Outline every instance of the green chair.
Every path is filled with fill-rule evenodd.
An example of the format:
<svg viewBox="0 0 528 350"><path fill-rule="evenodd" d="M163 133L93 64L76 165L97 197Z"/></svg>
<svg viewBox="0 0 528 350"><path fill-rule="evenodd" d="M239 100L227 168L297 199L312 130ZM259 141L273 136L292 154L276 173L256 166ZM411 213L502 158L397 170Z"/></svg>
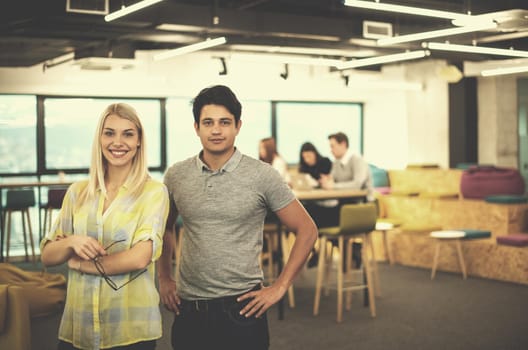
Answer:
<svg viewBox="0 0 528 350"><path fill-rule="evenodd" d="M342 320L343 292L347 292L346 307L349 311L351 304L351 291L368 289L369 305L372 318L376 316L373 274L371 261L368 256L369 252L372 248L371 233L375 229L377 218L377 211L375 203L361 203L359 204L344 204L340 210L340 225L336 227L319 228L320 247L313 315L318 315L322 288L329 286L328 280L334 247L327 248L327 242L337 243L337 250L338 254L337 261L337 316L336 320L339 324ZM356 240L362 240L361 258L362 267L352 269L351 243ZM363 278L355 281L351 280L352 273L359 273ZM344 270L343 261L345 254L345 247L347 248L346 255L346 273Z"/></svg>

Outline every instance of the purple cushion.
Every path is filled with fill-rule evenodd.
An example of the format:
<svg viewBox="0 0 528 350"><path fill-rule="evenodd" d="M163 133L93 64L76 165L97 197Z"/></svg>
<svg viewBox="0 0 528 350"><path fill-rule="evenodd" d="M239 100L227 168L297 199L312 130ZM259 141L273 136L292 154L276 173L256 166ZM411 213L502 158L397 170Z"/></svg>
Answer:
<svg viewBox="0 0 528 350"><path fill-rule="evenodd" d="M517 234L512 234L501 236L497 236L496 240L498 244L501 244L515 246L528 246L528 234L519 233Z"/></svg>
<svg viewBox="0 0 528 350"><path fill-rule="evenodd" d="M476 166L464 171L461 177L461 182L460 186L461 192L464 198L482 199L489 196L500 195L520 195L524 194L525 187L524 180L519 171L513 168L503 168L491 166Z"/></svg>
<svg viewBox="0 0 528 350"><path fill-rule="evenodd" d="M375 187L374 190L379 193L382 194L390 194L391 192L391 188L389 187Z"/></svg>

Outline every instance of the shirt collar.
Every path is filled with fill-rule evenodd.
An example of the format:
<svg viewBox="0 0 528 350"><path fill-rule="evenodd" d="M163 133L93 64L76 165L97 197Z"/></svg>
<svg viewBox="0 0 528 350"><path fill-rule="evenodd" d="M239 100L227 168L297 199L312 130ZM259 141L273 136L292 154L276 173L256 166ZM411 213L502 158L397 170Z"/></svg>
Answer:
<svg viewBox="0 0 528 350"><path fill-rule="evenodd" d="M353 152L349 149L348 148L346 152L339 160L339 161L342 165L346 165L353 154Z"/></svg>
<svg viewBox="0 0 528 350"><path fill-rule="evenodd" d="M236 169L242 158L242 154L235 146L235 150L230 158L222 167L218 172L231 172ZM203 153L203 149L196 157L196 164L198 171L203 172L211 172L212 170L202 161L201 156Z"/></svg>

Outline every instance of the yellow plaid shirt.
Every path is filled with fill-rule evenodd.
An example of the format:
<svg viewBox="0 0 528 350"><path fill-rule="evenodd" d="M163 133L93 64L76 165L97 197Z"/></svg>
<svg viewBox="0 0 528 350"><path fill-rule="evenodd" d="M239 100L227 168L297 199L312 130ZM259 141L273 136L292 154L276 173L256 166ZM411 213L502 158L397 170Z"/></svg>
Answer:
<svg viewBox="0 0 528 350"><path fill-rule="evenodd" d="M159 306L159 296L155 283L155 262L161 254L162 239L169 207L168 192L163 184L154 180L148 180L140 196L136 200L128 194L126 186L121 187L118 194L107 210L103 213L104 198L99 191L95 200L75 210L75 203L82 189L87 185L87 181L78 182L70 186L64 200L60 214L50 231L41 242L41 249L47 241L53 240L59 235L69 235L74 234L91 236L99 241L105 247L118 240L126 240L113 245L108 251L109 254L128 249L139 241L149 240L153 242L152 262L148 266L147 271L119 290L115 291L98 275L83 274L73 270L69 271L66 303L59 330L59 339L72 343L76 347L84 349L101 349L161 338L162 331L161 316ZM141 271L109 276L119 287Z"/></svg>

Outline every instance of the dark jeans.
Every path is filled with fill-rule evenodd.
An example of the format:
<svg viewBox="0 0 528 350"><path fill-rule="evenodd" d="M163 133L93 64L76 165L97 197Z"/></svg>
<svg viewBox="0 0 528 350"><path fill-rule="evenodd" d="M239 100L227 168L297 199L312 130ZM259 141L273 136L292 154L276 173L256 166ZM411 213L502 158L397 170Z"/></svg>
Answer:
<svg viewBox="0 0 528 350"><path fill-rule="evenodd" d="M241 350L265 350L269 348L269 334L266 314L258 318L253 317L247 318L238 313L250 300L238 303L235 296L209 300L191 301L182 300L180 307L180 314L176 315L172 327L172 345L174 350L203 350L218 349Z"/></svg>
<svg viewBox="0 0 528 350"><path fill-rule="evenodd" d="M132 344L124 346L120 346L111 348L108 349L119 350L154 350L156 347L156 340L152 340L150 341L145 341ZM59 339L58 350L82 350L80 349L75 347L70 343L60 340Z"/></svg>

